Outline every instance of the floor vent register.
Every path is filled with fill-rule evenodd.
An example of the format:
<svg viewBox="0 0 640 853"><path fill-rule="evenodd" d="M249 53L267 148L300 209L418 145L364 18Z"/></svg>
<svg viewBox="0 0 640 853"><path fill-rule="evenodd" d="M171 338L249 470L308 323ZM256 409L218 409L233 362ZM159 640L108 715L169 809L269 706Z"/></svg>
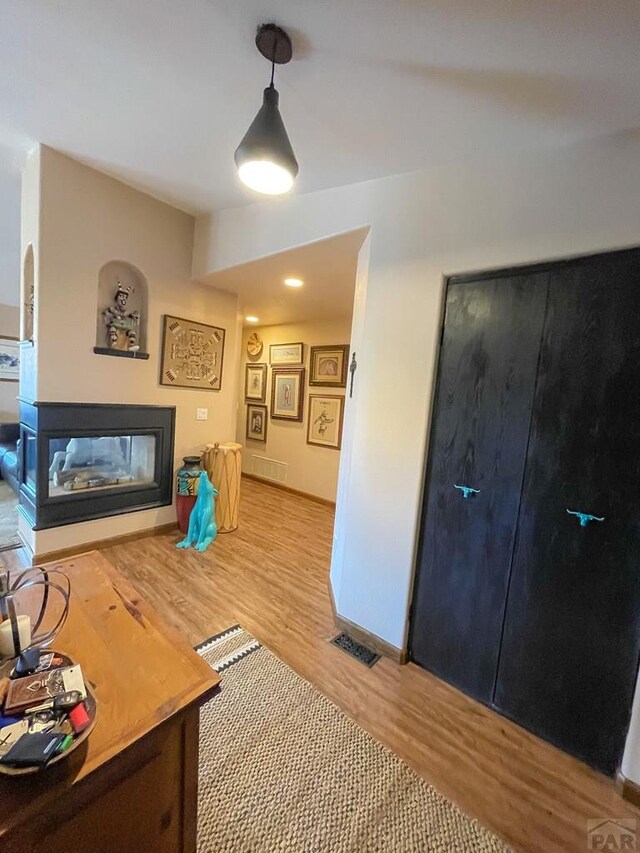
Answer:
<svg viewBox="0 0 640 853"><path fill-rule="evenodd" d="M380 658L380 655L364 645L355 640L347 632L342 632L331 640L332 645L333 644L351 656L368 667L372 667Z"/></svg>

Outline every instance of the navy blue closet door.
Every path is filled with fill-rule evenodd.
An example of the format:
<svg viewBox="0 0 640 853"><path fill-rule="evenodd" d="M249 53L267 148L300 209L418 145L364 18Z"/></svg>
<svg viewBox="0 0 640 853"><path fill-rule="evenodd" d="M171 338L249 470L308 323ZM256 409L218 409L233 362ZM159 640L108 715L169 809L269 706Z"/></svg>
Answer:
<svg viewBox="0 0 640 853"><path fill-rule="evenodd" d="M640 250L563 263L552 269L523 491L494 700L497 707L511 718L606 773L613 774L620 762L626 736L640 650ZM584 520L566 510L605 519Z"/></svg>
<svg viewBox="0 0 640 853"><path fill-rule="evenodd" d="M425 491L409 650L413 660L466 692L488 703L492 698L523 475L548 283L548 272L450 282L448 289Z"/></svg>

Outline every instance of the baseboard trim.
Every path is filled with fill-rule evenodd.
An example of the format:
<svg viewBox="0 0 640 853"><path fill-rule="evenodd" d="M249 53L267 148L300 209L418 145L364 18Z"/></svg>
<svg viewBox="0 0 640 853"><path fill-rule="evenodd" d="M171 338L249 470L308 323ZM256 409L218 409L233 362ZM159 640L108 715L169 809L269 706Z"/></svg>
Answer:
<svg viewBox="0 0 640 853"><path fill-rule="evenodd" d="M81 544L67 548L33 555L31 564L51 562L91 551L95 551L132 541L168 533L177 530L177 521L175 521L133 532Z"/></svg>
<svg viewBox="0 0 640 853"><path fill-rule="evenodd" d="M333 613L334 624L338 630L346 632L356 640L361 643L372 649L379 654L392 660L402 665L408 662L407 651L396 647L379 637L338 614L336 607L331 580L332 579L328 578L328 585L329 597Z"/></svg>
<svg viewBox="0 0 640 853"><path fill-rule="evenodd" d="M640 808L640 785L628 779L620 772L617 773L617 781L622 798L635 806Z"/></svg>
<svg viewBox="0 0 640 853"><path fill-rule="evenodd" d="M271 487L284 492L308 499L312 501L335 509L335 502L285 485L258 476L253 474L242 472L242 477Z"/></svg>

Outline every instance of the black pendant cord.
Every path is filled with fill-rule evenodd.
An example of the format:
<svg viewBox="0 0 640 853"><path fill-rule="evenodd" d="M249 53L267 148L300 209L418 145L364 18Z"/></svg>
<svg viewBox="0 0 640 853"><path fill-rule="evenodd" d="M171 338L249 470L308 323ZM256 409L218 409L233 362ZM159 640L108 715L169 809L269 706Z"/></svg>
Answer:
<svg viewBox="0 0 640 853"><path fill-rule="evenodd" d="M271 71L270 88L274 88L274 84L275 62L275 46L274 48L274 58L272 58L272 67Z"/></svg>

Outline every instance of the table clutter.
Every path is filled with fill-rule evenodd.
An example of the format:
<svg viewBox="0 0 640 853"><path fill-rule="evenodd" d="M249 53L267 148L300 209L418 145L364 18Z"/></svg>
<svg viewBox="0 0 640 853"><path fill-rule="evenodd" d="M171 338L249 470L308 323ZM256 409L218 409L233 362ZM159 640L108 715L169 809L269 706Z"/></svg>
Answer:
<svg viewBox="0 0 640 853"><path fill-rule="evenodd" d="M0 667L0 773L15 775L34 772L60 760L79 745L87 736L96 718L96 701L85 684L81 667L73 663L69 657L58 652L31 649L31 664L23 662L23 656Z"/></svg>
<svg viewBox="0 0 640 853"><path fill-rule="evenodd" d="M81 667L61 653L45 649L44 645L52 641L66 620L69 608L70 583L66 575L57 570L34 567L13 575L9 572L0 573L0 658L4 660L0 665L0 773L15 775L34 772L62 758L77 746L95 719L95 702L86 689Z"/></svg>

